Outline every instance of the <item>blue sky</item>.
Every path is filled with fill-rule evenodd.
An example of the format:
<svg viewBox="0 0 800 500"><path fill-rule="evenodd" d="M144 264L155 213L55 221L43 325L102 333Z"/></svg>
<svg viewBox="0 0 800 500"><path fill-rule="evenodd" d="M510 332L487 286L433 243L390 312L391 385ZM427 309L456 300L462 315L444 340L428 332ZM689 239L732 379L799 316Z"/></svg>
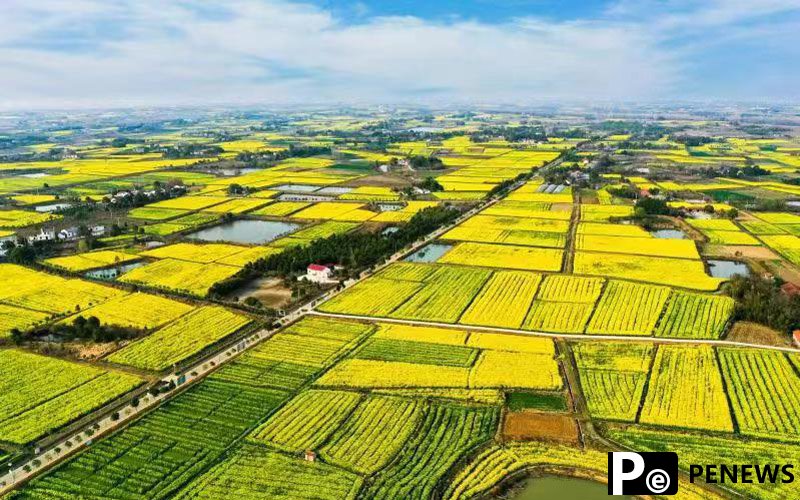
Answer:
<svg viewBox="0 0 800 500"><path fill-rule="evenodd" d="M721 100L797 101L800 84L800 0L616 0L610 1L490 0L304 0L172 0L3 0L0 18L0 108L57 108L144 105L229 104L423 103L429 104L510 103L524 104L558 100L583 101Z"/></svg>

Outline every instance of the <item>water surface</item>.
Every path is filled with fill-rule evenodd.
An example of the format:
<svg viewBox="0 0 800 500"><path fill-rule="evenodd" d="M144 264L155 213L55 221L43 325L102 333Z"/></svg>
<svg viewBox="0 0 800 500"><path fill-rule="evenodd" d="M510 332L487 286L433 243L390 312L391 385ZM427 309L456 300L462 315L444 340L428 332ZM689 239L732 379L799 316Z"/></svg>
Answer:
<svg viewBox="0 0 800 500"><path fill-rule="evenodd" d="M262 244L267 243L296 230L302 226L298 224L277 221L255 220L237 220L205 229L186 235L190 239L212 242L230 242L248 244Z"/></svg>
<svg viewBox="0 0 800 500"><path fill-rule="evenodd" d="M675 229L659 229L650 232L655 238L664 239L687 239L687 235L683 231Z"/></svg>
<svg viewBox="0 0 800 500"><path fill-rule="evenodd" d="M54 212L58 210L62 210L71 207L72 205L68 203L56 203L52 204L37 206L35 207L35 211L43 213L46 212Z"/></svg>
<svg viewBox="0 0 800 500"><path fill-rule="evenodd" d="M433 243L418 250L403 260L410 262L428 263L435 262L454 246L451 244Z"/></svg>
<svg viewBox="0 0 800 500"><path fill-rule="evenodd" d="M548 500L552 499L563 500L609 500L607 485L586 479L561 476L553 476L547 475L545 476L526 479L520 486L513 491L509 497L515 500ZM614 496L613 499L632 500L631 496Z"/></svg>
<svg viewBox="0 0 800 500"><path fill-rule="evenodd" d="M113 267L94 270L86 272L85 277L94 279L105 280L113 280L125 273L133 269L143 266L146 262L142 261L124 264Z"/></svg>
<svg viewBox="0 0 800 500"><path fill-rule="evenodd" d="M746 264L740 262L724 260L707 260L711 275L714 277L727 279L732 277L733 275L750 276L750 271Z"/></svg>

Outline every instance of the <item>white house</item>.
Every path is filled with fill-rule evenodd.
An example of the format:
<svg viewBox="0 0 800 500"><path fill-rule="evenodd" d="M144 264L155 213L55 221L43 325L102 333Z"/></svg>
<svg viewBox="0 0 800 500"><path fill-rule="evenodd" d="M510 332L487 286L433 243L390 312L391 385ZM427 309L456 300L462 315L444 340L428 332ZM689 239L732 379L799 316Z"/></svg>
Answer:
<svg viewBox="0 0 800 500"><path fill-rule="evenodd" d="M40 229L40 233L30 237L28 239L30 243L36 242L47 241L52 241L56 239L56 234L54 229L45 229Z"/></svg>
<svg viewBox="0 0 800 500"><path fill-rule="evenodd" d="M97 225L95 226L91 226L89 229L92 236L101 236L106 233L105 232L105 227L102 225Z"/></svg>
<svg viewBox="0 0 800 500"><path fill-rule="evenodd" d="M332 273L332 269L327 266L315 264L310 264L307 268L307 272L305 276L304 276L299 279L305 279L312 282L319 283L328 283L334 280L331 279Z"/></svg>
<svg viewBox="0 0 800 500"><path fill-rule="evenodd" d="M78 238L79 234L79 227L72 227L70 228L66 228L61 230L58 234L58 238L61 240L73 240Z"/></svg>

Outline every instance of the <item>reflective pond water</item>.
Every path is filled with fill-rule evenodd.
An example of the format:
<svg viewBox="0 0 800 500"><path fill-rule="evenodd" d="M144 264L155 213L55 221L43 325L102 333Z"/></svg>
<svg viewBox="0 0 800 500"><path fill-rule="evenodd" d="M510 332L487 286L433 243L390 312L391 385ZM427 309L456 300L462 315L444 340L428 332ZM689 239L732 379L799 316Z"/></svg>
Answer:
<svg viewBox="0 0 800 500"><path fill-rule="evenodd" d="M433 243L422 248L404 259L404 261L426 263L435 262L444 255L447 251L451 249L453 245L437 243Z"/></svg>
<svg viewBox="0 0 800 500"><path fill-rule="evenodd" d="M674 229L660 229L658 230L651 231L651 233L655 238L664 239L687 239L687 235L683 231Z"/></svg>
<svg viewBox="0 0 800 500"><path fill-rule="evenodd" d="M86 272L85 277L94 279L107 280L113 280L125 273L131 270L142 266L147 263L143 261L130 263L110 268L99 269Z"/></svg>
<svg viewBox="0 0 800 500"><path fill-rule="evenodd" d="M750 276L750 271L746 264L740 262L724 260L707 260L710 269L711 275L718 278L730 278L734 275Z"/></svg>
<svg viewBox="0 0 800 500"><path fill-rule="evenodd" d="M238 220L208 228L186 235L190 239L212 242L230 242L248 244L262 244L267 243L296 230L302 226L298 224L276 221L254 220Z"/></svg>

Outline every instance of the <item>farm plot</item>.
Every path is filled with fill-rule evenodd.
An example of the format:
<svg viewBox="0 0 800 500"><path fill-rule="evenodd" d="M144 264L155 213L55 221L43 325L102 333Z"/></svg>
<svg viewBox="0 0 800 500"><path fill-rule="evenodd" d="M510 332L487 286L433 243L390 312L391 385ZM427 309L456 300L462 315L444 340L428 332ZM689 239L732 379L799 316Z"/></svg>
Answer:
<svg viewBox="0 0 800 500"><path fill-rule="evenodd" d="M583 303L595 303L600 296L605 279L600 278L591 278L568 275L549 275L545 279L536 298L543 301L554 302Z"/></svg>
<svg viewBox="0 0 800 500"><path fill-rule="evenodd" d="M541 281L541 275L533 273L517 271L498 271L493 274L461 317L458 323L500 327L517 328L521 325Z"/></svg>
<svg viewBox="0 0 800 500"><path fill-rule="evenodd" d="M216 500L230 497L234 491L238 498L259 498L282 499L313 498L319 500L347 500L354 499L360 488L363 480L360 476L320 462L308 463L297 457L291 457L257 444L246 443L234 450L231 456L194 480L183 490L173 498L181 500Z"/></svg>
<svg viewBox="0 0 800 500"><path fill-rule="evenodd" d="M562 248L565 246L566 238L564 234L536 231L512 230L506 230L490 228L468 227L462 225L453 229L442 235L441 239L445 240L477 242L478 243L501 243L513 245L542 247L553 248Z"/></svg>
<svg viewBox="0 0 800 500"><path fill-rule="evenodd" d="M703 291L715 291L724 280L707 276L702 260L675 259L671 258L577 251L575 252L574 273L579 274L626 279L674 286Z"/></svg>
<svg viewBox="0 0 800 500"><path fill-rule="evenodd" d="M319 386L349 388L396 388L441 387L467 388L470 371L468 368L438 365L353 359L349 359L339 363L326 373L315 383Z"/></svg>
<svg viewBox="0 0 800 500"><path fill-rule="evenodd" d="M0 228L20 228L28 226L61 219L61 215L42 213L32 211L20 210L0 210Z"/></svg>
<svg viewBox="0 0 800 500"><path fill-rule="evenodd" d="M251 353L254 358L279 362L286 362L320 368L327 366L346 351L354 347L356 343L373 329L371 325L341 321L324 320L312 317L295 324L269 339Z"/></svg>
<svg viewBox="0 0 800 500"><path fill-rule="evenodd" d="M261 208L251 213L251 215L270 217L284 217L303 209L311 205L311 203L305 202L288 202L290 201L283 202L279 201L271 204L263 208Z"/></svg>
<svg viewBox="0 0 800 500"><path fill-rule="evenodd" d="M86 318L95 317L104 325L110 325L138 329L152 329L157 328L191 311L194 307L187 304L155 295L140 293L133 294L117 297L67 318L63 322L70 323L79 316Z"/></svg>
<svg viewBox="0 0 800 500"><path fill-rule="evenodd" d="M46 321L50 316L48 313L40 312L12 306L0 304L0 338L8 336L13 329L24 331Z"/></svg>
<svg viewBox="0 0 800 500"><path fill-rule="evenodd" d="M666 287L636 284L610 280L599 302L588 326L586 332L590 334L637 335L651 335L670 295L670 289Z"/></svg>
<svg viewBox="0 0 800 500"><path fill-rule="evenodd" d="M214 380L206 380L145 416L132 425L106 439L100 441L51 472L34 480L17 494L18 498L51 498L54 491L66 498L138 499L144 497L161 500L170 497L190 478L214 464L226 449L287 397L285 392L229 384Z"/></svg>
<svg viewBox="0 0 800 500"><path fill-rule="evenodd" d="M427 342L419 342L381 338L372 338L364 344L364 346L355 353L354 358L370 360L443 365L443 366L470 367L474 364L479 352L477 349L462 346L446 345Z"/></svg>
<svg viewBox="0 0 800 500"><path fill-rule="evenodd" d="M522 217L516 217L478 214L468 219L459 225L459 227L482 229L490 228L511 231L515 230L520 231L548 232L564 234L569 231L570 223L569 225L570 212L545 212L549 214L566 214L553 217L542 218Z"/></svg>
<svg viewBox="0 0 800 500"><path fill-rule="evenodd" d="M672 294L669 304L655 332L656 336L663 337L692 338L700 338L715 339L721 336L735 306L733 299L725 296L699 294L675 290Z"/></svg>
<svg viewBox="0 0 800 500"><path fill-rule="evenodd" d="M327 221L322 223L313 225L299 230L286 237L274 241L270 244L277 247L298 246L306 245L317 239L323 239L338 234L344 234L358 227L359 223L332 221Z"/></svg>
<svg viewBox="0 0 800 500"><path fill-rule="evenodd" d="M496 407L461 406L449 404L434 403L426 412L416 432L400 451L399 458L377 474L363 493L365 498L385 498L426 499L431 498L436 484L466 451L489 440L496 430L499 418L499 413Z"/></svg>
<svg viewBox="0 0 800 500"><path fill-rule="evenodd" d="M145 206L132 209L128 212L128 216L135 219L154 221L165 221L171 219L173 219L187 215L190 212L187 210L171 208L158 208L150 206Z"/></svg>
<svg viewBox="0 0 800 500"><path fill-rule="evenodd" d="M752 436L774 438L796 438L800 433L800 397L794 389L800 380L784 353L730 348L719 348L718 353L723 375L727 383L728 395L741 433Z"/></svg>
<svg viewBox="0 0 800 500"><path fill-rule="evenodd" d="M213 263L207 264L202 264L194 262L166 258L132 270L120 277L119 281L189 294L194 296L205 297L214 284L230 277L239 272L240 268L236 267Z"/></svg>
<svg viewBox="0 0 800 500"><path fill-rule="evenodd" d="M800 237L793 235L772 235L768 236L761 236L761 240L768 246L777 252L782 256L795 265L800 266Z"/></svg>
<svg viewBox="0 0 800 500"><path fill-rule="evenodd" d="M362 402L343 424L332 435L322 451L323 455L327 460L363 474L371 474L383 468L398 452L414 430L424 413L424 406L419 400L378 395L372 395Z"/></svg>
<svg viewBox="0 0 800 500"><path fill-rule="evenodd" d="M136 387L143 380L130 375L108 371L15 350L1 350L0 358L0 440L20 444L25 444L48 432L64 425Z"/></svg>
<svg viewBox="0 0 800 500"><path fill-rule="evenodd" d="M653 348L648 344L606 343L601 345L581 343L572 347L578 369L582 389L592 416L596 418L627 421L631 422L635 421L650 366Z"/></svg>
<svg viewBox="0 0 800 500"><path fill-rule="evenodd" d="M104 250L100 251L92 252L62 257L57 257L44 260L44 263L51 266L73 272L80 272L98 268L112 266L139 259L138 255L109 250Z"/></svg>
<svg viewBox="0 0 800 500"><path fill-rule="evenodd" d="M218 196L197 196L189 195L162 201L148 205L144 208L168 209L189 211L202 210L222 203L230 200L230 198Z"/></svg>
<svg viewBox="0 0 800 500"><path fill-rule="evenodd" d="M151 335L128 346L106 358L109 361L155 371L161 371L198 353L208 346L236 332L252 321L246 316L231 312L219 306L204 306L192 311Z"/></svg>
<svg viewBox="0 0 800 500"><path fill-rule="evenodd" d="M577 235L619 236L643 238L653 238L652 234L641 227L636 225L615 224L605 223L583 222L578 224L577 231Z"/></svg>
<svg viewBox="0 0 800 500"><path fill-rule="evenodd" d="M721 376L712 347L704 346L687 348L675 346L660 346L657 351L642 412L639 422L657 425L732 432L733 427Z"/></svg>
<svg viewBox="0 0 800 500"><path fill-rule="evenodd" d="M580 220L583 222L607 222L614 218L621 218L633 215L633 207L625 205L604 205L582 204L580 207Z"/></svg>
<svg viewBox="0 0 800 500"><path fill-rule="evenodd" d="M376 276L363 281L319 306L320 311L335 313L343 313L366 316L386 317L394 310L423 288L423 284L418 282L384 279Z"/></svg>
<svg viewBox="0 0 800 500"><path fill-rule="evenodd" d="M205 264L215 262L235 255L248 249L248 247L234 245L222 243L209 243L205 244L189 243L178 243L169 245L142 252L140 255L160 259L173 259Z"/></svg>
<svg viewBox="0 0 800 500"><path fill-rule="evenodd" d="M592 314L594 303L579 303L557 302L534 300L522 325L522 329L533 331L541 331L557 333L583 333L587 323Z"/></svg>
<svg viewBox="0 0 800 500"><path fill-rule="evenodd" d="M364 209L365 205L361 203L335 202L320 202L291 215L292 219L319 220L352 221L357 222L367 220L375 216L375 213Z"/></svg>
<svg viewBox="0 0 800 500"><path fill-rule="evenodd" d="M618 236L611 236L586 234L577 236L576 246L577 250L640 255L689 259L701 259L693 240L647 238Z"/></svg>
<svg viewBox="0 0 800 500"><path fill-rule="evenodd" d="M492 273L486 270L461 267L440 267L425 281L425 286L391 313L390 317L398 318L448 322L454 323L469 304Z"/></svg>
<svg viewBox="0 0 800 500"><path fill-rule="evenodd" d="M45 313L58 314L83 310L116 297L125 296L126 292L114 288L76 279L67 279L12 264L0 264L0 283L13 283L14 287L10 286L0 289L0 302L7 305Z"/></svg>
<svg viewBox="0 0 800 500"><path fill-rule="evenodd" d="M559 389L563 386L558 364L550 355L542 355L527 353L485 350L481 355L470 373L469 382L469 387L473 389L490 388L513 388L551 390Z"/></svg>
<svg viewBox="0 0 800 500"><path fill-rule="evenodd" d="M318 449L334 431L339 428L348 416L358 405L361 399L361 394L354 392L315 390L309 390L301 393L252 433L251 438L257 441L264 442L291 453L299 453L307 449Z"/></svg>
<svg viewBox="0 0 800 500"><path fill-rule="evenodd" d="M484 267L556 272L561 269L563 251L559 249L540 248L521 246L475 243L468 242L458 244L437 262L473 266L480 266Z"/></svg>
<svg viewBox="0 0 800 500"><path fill-rule="evenodd" d="M203 209L204 212L219 214L228 213L239 214L251 211L263 206L270 202L269 200L254 198L236 198L213 206Z"/></svg>

